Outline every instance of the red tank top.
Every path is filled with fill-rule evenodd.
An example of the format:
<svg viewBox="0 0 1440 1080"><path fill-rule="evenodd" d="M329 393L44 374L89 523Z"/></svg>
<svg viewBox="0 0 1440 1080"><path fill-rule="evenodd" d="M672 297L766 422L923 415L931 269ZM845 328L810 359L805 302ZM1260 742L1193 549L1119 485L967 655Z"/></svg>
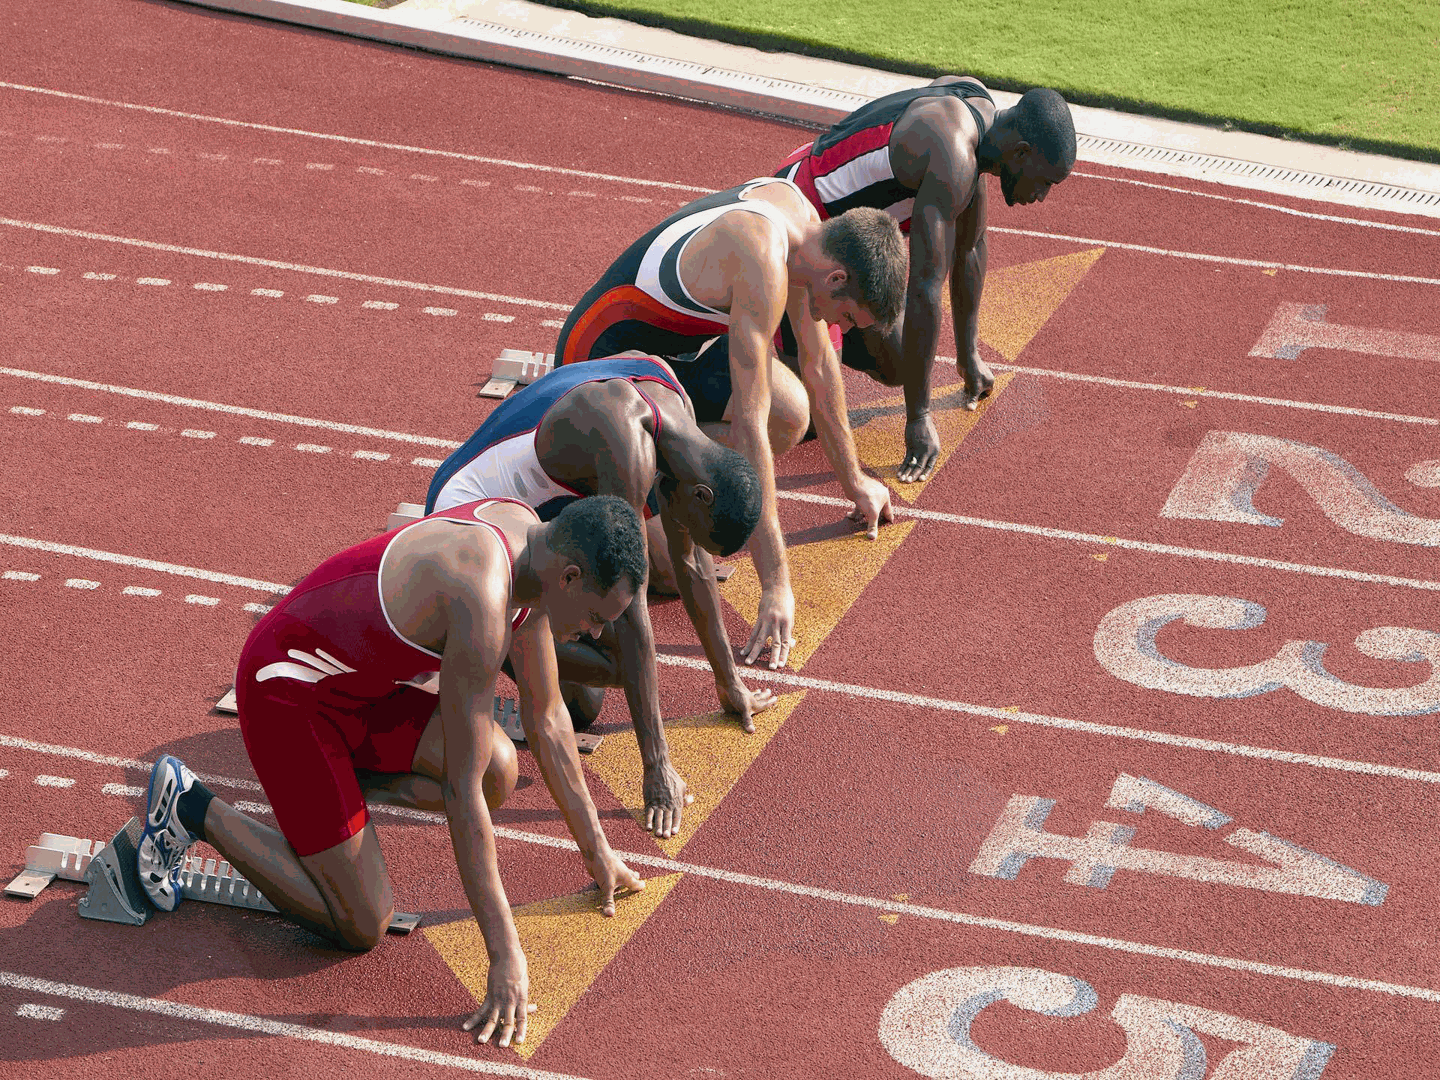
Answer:
<svg viewBox="0 0 1440 1080"><path fill-rule="evenodd" d="M243 649L237 675L237 686L249 678L260 684L277 678L321 685L316 689L333 693L353 704L384 697L403 685L417 685L439 669L440 654L409 641L395 629L381 597L380 577L390 545L401 532L416 525L415 521L353 546L326 560L303 580L254 627ZM503 530L478 516L485 507L517 500L495 498L468 503L429 515L425 520L444 519L484 527L496 537L513 569L513 556ZM510 623L513 632L530 616L530 608L517 609Z"/></svg>

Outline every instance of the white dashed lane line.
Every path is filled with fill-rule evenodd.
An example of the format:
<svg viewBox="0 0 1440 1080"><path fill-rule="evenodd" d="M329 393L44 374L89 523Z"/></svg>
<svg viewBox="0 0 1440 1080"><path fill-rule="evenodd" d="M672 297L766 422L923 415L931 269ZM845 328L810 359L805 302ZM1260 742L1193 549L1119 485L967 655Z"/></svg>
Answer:
<svg viewBox="0 0 1440 1080"><path fill-rule="evenodd" d="M203 442L219 439L219 432L212 430L188 428L177 431L172 428L163 428L154 422L110 420L99 415L72 413L64 418L70 421L94 425L124 426L125 430L172 435ZM392 460L392 453L368 449L356 449L347 453L351 460L371 462L388 462ZM314 455L334 455L337 449L330 445L310 443L296 443L291 448L296 452ZM45 409L31 406L15 405L8 408L12 416L34 419L52 416ZM237 444L259 448L269 448L276 445L276 439L244 434L235 439ZM411 464L418 467L435 468L442 464L442 459L423 457L412 459ZM346 452L342 451L336 457L346 456Z"/></svg>
<svg viewBox="0 0 1440 1080"><path fill-rule="evenodd" d="M358 302L362 310L392 312L401 310L402 305L394 301L367 299ZM201 281L189 284L190 291L213 294L231 292L231 285L219 282ZM323 306L342 306L341 297L323 294L309 294L299 298L308 303ZM67 273L62 267L29 266L24 268L29 273L59 280ZM113 273L86 270L80 274L81 280L97 282L125 282ZM451 317L469 314L457 309L438 306L422 306L420 312L432 316ZM135 285L158 288L177 284L173 279L152 276L134 278ZM286 296L286 290L263 287L248 290L249 296L267 299L280 299ZM510 324L516 321L516 315L496 312L479 312L482 321ZM540 325L547 328L558 328L564 324L556 320L543 320ZM347 309L354 301L346 300L343 304Z"/></svg>
<svg viewBox="0 0 1440 1080"><path fill-rule="evenodd" d="M45 581L45 575L34 571L10 569L0 573L0 580L28 585ZM91 579L79 578L69 578L63 581L63 587L86 593L103 593L106 588L105 583ZM126 585L120 589L120 595L147 600L165 596L164 590L148 586ZM217 608L225 603L220 597L192 593L182 596L185 604L203 608ZM252 614L265 614L272 610L273 605L251 602L241 604L242 610Z"/></svg>

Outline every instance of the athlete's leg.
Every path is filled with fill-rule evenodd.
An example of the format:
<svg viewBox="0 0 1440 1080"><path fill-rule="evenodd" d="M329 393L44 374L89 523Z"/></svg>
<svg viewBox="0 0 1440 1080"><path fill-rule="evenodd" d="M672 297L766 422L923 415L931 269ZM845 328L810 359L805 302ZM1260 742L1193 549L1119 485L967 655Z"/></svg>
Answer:
<svg viewBox="0 0 1440 1080"><path fill-rule="evenodd" d="M772 454L778 457L800 443L810 425L809 399L803 383L778 357L771 355L771 399L768 431ZM733 397L727 405L721 423L700 423L702 430L717 442L731 447L730 426L734 405Z"/></svg>
<svg viewBox="0 0 1440 1080"><path fill-rule="evenodd" d="M669 552L668 543L658 515L645 520L645 529L649 560L649 570L648 589L655 594L665 596L675 596L680 594L674 568Z"/></svg>
<svg viewBox="0 0 1440 1080"><path fill-rule="evenodd" d="M394 774L366 772L359 775L367 800L443 813L445 809L441 785L444 778L444 743L438 705L415 748L410 773ZM515 788L518 776L518 760L512 740L492 719L491 757L482 780L482 789L489 809L494 810L503 805Z"/></svg>

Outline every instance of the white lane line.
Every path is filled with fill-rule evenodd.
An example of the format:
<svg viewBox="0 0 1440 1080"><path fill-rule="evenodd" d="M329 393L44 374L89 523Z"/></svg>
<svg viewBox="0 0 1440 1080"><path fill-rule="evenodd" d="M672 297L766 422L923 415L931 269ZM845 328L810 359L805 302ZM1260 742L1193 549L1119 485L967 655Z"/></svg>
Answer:
<svg viewBox="0 0 1440 1080"><path fill-rule="evenodd" d="M234 415L290 424L448 449L457 449L462 444L454 441L310 418L138 389L118 386L64 376L0 366L0 374L42 382L91 390Z"/></svg>
<svg viewBox="0 0 1440 1080"><path fill-rule="evenodd" d="M70 578L65 581L64 586L84 591L92 591L100 588L101 583L93 580L80 578Z"/></svg>
<svg viewBox="0 0 1440 1080"><path fill-rule="evenodd" d="M78 413L73 413L68 416L69 420L77 422L92 424L97 424L102 423L103 418L98 416Z"/></svg>
<svg viewBox="0 0 1440 1080"><path fill-rule="evenodd" d="M1320 577L1327 577L1430 591L1440 591L1440 581L1411 578L1269 559L1226 552L1131 540L1112 536L903 507L896 507L895 515L974 527L1039 536L1051 539L1114 547L1156 554L1250 566ZM853 503L843 499L795 491L777 491L778 498L837 507L853 508Z"/></svg>
<svg viewBox="0 0 1440 1080"><path fill-rule="evenodd" d="M147 587L135 586L128 586L122 589L122 594L127 595L147 597L153 597L161 595L162 590Z"/></svg>
<svg viewBox="0 0 1440 1080"><path fill-rule="evenodd" d="M0 734L0 746L84 761L93 764L122 768L149 774L154 763L76 748L43 743L15 736ZM195 773L203 782L248 791L264 791L257 781L204 774Z"/></svg>
<svg viewBox="0 0 1440 1080"><path fill-rule="evenodd" d="M389 453L366 450L356 450L351 456L356 459L381 462L389 460L391 455Z"/></svg>
<svg viewBox="0 0 1440 1080"><path fill-rule="evenodd" d="M515 321L515 315L495 313L485 313L482 317L483 321L507 323Z"/></svg>
<svg viewBox="0 0 1440 1080"><path fill-rule="evenodd" d="M334 1031L309 1027L252 1015L202 1007L160 998L151 998L0 971L0 986L88 1003L161 1016L171 1020L208 1024L230 1029L303 1041L385 1057L487 1075L519 1078L523 1080L582 1080L572 1075L544 1071L506 1062L461 1056Z"/></svg>
<svg viewBox="0 0 1440 1080"><path fill-rule="evenodd" d="M302 443L295 445L294 449L298 451L319 454L326 454L331 452L333 448L329 446L316 444Z"/></svg>
<svg viewBox="0 0 1440 1080"><path fill-rule="evenodd" d="M14 406L9 410L13 414L27 416L40 416L45 415L46 410L37 408L22 406Z"/></svg>
<svg viewBox="0 0 1440 1080"><path fill-rule="evenodd" d="M20 1004L16 1010L15 1015L19 1017L42 1020L57 1021L64 1017L66 1010L62 1008L31 1003Z"/></svg>
<svg viewBox="0 0 1440 1080"><path fill-rule="evenodd" d="M423 283L258 257L92 232L41 223L0 218L0 226L4 226L71 238L113 243L138 248L226 261L373 284L553 310L568 311L569 305L447 286ZM142 279L140 283L170 284L167 279ZM272 295L255 289L256 295Z"/></svg>
<svg viewBox="0 0 1440 1080"><path fill-rule="evenodd" d="M1180 748L1388 778L1440 785L1438 772L1191 737L1146 729L1098 723L982 705L796 675L757 667L743 669L748 678L866 699L889 702L938 711L965 713L989 719L1060 729L1105 737L1140 741ZM693 657L657 653L657 663L710 673L709 663Z"/></svg>
<svg viewBox="0 0 1440 1080"><path fill-rule="evenodd" d="M385 174L385 170L375 167L359 166L356 170L359 174L380 176Z"/></svg>
<svg viewBox="0 0 1440 1080"><path fill-rule="evenodd" d="M392 302L372 300L366 300L361 305L362 309L381 310L394 310L398 308L398 303Z"/></svg>
<svg viewBox="0 0 1440 1080"><path fill-rule="evenodd" d="M153 423L136 421L131 421L126 424L127 429L146 431L154 431L158 430L158 425Z"/></svg>
<svg viewBox="0 0 1440 1080"><path fill-rule="evenodd" d="M508 160L477 155L284 127L192 113L149 105L118 101L51 89L0 81L0 89L28 92L94 104L246 129L312 138L349 145L370 147L509 168L602 180L632 185L705 194L713 193L713 189L671 182L610 175L577 169Z"/></svg>
<svg viewBox="0 0 1440 1080"><path fill-rule="evenodd" d="M0 533L0 543L22 548L72 556L224 584L239 586L277 594L289 593L290 586L240 576L178 565L160 561L113 553L72 545Z"/></svg>
<svg viewBox="0 0 1440 1080"><path fill-rule="evenodd" d="M458 310L440 307L427 306L422 309L424 313L434 316L453 316L458 315Z"/></svg>
<svg viewBox="0 0 1440 1080"><path fill-rule="evenodd" d="M146 788L142 786L127 785L116 783L107 783L102 786L102 794L126 797L139 797L146 794Z"/></svg>
<svg viewBox="0 0 1440 1080"><path fill-rule="evenodd" d="M463 185L471 186L479 188L489 187L492 181L463 178L459 182Z"/></svg>
<svg viewBox="0 0 1440 1080"><path fill-rule="evenodd" d="M318 294L312 294L305 297L306 302L321 304L333 304L338 303L338 297Z"/></svg>
<svg viewBox="0 0 1440 1080"><path fill-rule="evenodd" d="M30 266L26 267L27 272L42 275L57 275L61 273L60 268L54 268L38 266Z"/></svg>
<svg viewBox="0 0 1440 1080"><path fill-rule="evenodd" d="M136 283L140 285L151 286L167 286L172 283L171 279L167 279L155 277L142 277L137 279Z"/></svg>
<svg viewBox="0 0 1440 1080"><path fill-rule="evenodd" d="M282 290L278 290L266 288L257 288L251 290L251 295L272 298L278 298L283 297L284 293Z"/></svg>
<svg viewBox="0 0 1440 1080"><path fill-rule="evenodd" d="M85 272L81 277L87 280L106 281L112 281L116 279L116 275L111 273L89 272Z"/></svg>
<svg viewBox="0 0 1440 1080"><path fill-rule="evenodd" d="M216 438L216 432L212 431L196 429L185 429L180 432L181 436L195 439L206 440Z"/></svg>
<svg viewBox="0 0 1440 1080"><path fill-rule="evenodd" d="M241 444L262 447L268 447L274 444L275 440L270 438L257 437L253 436L242 436L237 440Z"/></svg>
<svg viewBox="0 0 1440 1080"><path fill-rule="evenodd" d="M42 774L34 777L34 785L66 789L74 786L76 782L74 778L56 776L52 775Z"/></svg>
<svg viewBox="0 0 1440 1080"><path fill-rule="evenodd" d="M415 173L410 175L409 179L424 182L435 182L439 180L438 176Z"/></svg>
<svg viewBox="0 0 1440 1080"><path fill-rule="evenodd" d="M335 168L334 164L322 163L312 163L306 163L306 169L310 170L329 171Z"/></svg>
<svg viewBox="0 0 1440 1080"><path fill-rule="evenodd" d="M1055 240L1092 246L1098 246L1202 262L1332 276L1428 285L1440 285L1440 279L1366 271L1311 266L1245 258L1175 250L1124 242L1094 239L1039 231L989 226L991 232Z"/></svg>
<svg viewBox="0 0 1440 1080"><path fill-rule="evenodd" d="M243 610L250 613L263 615L268 613L273 609L273 605L267 605L251 602L243 605Z"/></svg>
<svg viewBox="0 0 1440 1080"><path fill-rule="evenodd" d="M548 319L544 320L541 320L540 325L543 327L557 329L563 328L564 324L563 320Z"/></svg>
<svg viewBox="0 0 1440 1080"><path fill-rule="evenodd" d="M220 604L220 599L203 595L195 594L191 594L184 596L185 603L189 604L212 607Z"/></svg>
<svg viewBox="0 0 1440 1080"><path fill-rule="evenodd" d="M673 860L656 854L616 851L623 861L775 892L977 928L1051 940L1265 976L1374 992L1440 1003L1440 990L1211 954L930 907L789 882L766 877ZM149 772L152 765L71 748L48 746L0 734L0 745L52 753ZM574 840L498 825L493 828L498 837L559 850L579 852ZM373 810L434 824L445 824L444 815L406 808L374 805ZM260 787L256 782L218 776L197 774L205 784L259 791ZM248 813L270 813L267 803L235 802L236 808Z"/></svg>
<svg viewBox="0 0 1440 1080"><path fill-rule="evenodd" d="M1265 209L1296 217L1434 237L1440 238L1440 231L1380 221L1361 219L1301 210L1281 205L1244 198L1121 177L1073 171L1070 175L1176 193Z"/></svg>
<svg viewBox="0 0 1440 1080"><path fill-rule="evenodd" d="M24 582L32 582L40 580L41 576L37 573L14 570L8 570L3 572L3 579Z"/></svg>
<svg viewBox="0 0 1440 1080"><path fill-rule="evenodd" d="M229 286L224 284L211 283L207 282L200 282L192 285L192 289L200 291L217 292L228 290Z"/></svg>
<svg viewBox="0 0 1440 1080"><path fill-rule="evenodd" d="M281 159L267 158L255 158L252 163L255 164L270 166L279 166L285 164Z"/></svg>
<svg viewBox="0 0 1440 1080"><path fill-rule="evenodd" d="M1436 418L1384 412L1358 408L1292 400L1215 390L1203 387L1184 387L1140 382L1109 377L1000 363L994 363L993 368L1049 378L1110 386L1117 388L1160 392L1194 398L1209 398L1311 411L1430 426L1440 426L1440 419ZM936 356L939 362L952 364L956 361L953 357Z"/></svg>
<svg viewBox="0 0 1440 1080"><path fill-rule="evenodd" d="M416 457L410 464L428 468L438 468L443 464L443 460L430 458Z"/></svg>

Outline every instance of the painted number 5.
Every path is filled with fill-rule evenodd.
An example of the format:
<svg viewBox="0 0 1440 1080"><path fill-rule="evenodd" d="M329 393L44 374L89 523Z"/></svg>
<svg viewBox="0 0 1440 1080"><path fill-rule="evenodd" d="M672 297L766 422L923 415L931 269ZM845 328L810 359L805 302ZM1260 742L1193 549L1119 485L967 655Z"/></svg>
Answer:
<svg viewBox="0 0 1440 1080"><path fill-rule="evenodd" d="M1296 1036L1269 1026L1203 1008L1129 994L1121 995L1110 1015L1125 1030L1126 1046L1123 1058L1103 1070L1081 1074L1050 1072L1013 1064L987 1053L971 1039L971 1026L982 1010L1001 1000L1028 1011L1054 1017L1072 1017L1092 1012L1099 1000L1094 988L1079 978L1031 968L985 966L948 969L923 976L897 991L882 1013L878 1038L897 1062L933 1080L1200 1080L1208 1075L1213 1080L1315 1080L1322 1074L1335 1048L1331 1043ZM1210 1073L1207 1052L1197 1032L1242 1045L1227 1052Z"/></svg>

